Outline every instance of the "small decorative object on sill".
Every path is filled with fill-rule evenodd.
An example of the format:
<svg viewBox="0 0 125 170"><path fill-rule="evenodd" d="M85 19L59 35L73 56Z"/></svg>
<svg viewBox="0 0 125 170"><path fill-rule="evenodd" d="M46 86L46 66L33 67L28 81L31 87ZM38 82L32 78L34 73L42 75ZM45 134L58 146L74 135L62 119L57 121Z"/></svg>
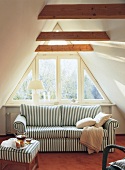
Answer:
<svg viewBox="0 0 125 170"><path fill-rule="evenodd" d="M71 100L72 103L75 103L76 101L73 97Z"/></svg>

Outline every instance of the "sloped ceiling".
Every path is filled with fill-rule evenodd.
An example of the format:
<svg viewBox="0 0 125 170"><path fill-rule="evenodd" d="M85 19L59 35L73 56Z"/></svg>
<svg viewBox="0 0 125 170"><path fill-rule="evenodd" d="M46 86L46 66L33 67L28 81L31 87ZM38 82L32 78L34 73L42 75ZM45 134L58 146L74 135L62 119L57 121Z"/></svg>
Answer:
<svg viewBox="0 0 125 170"><path fill-rule="evenodd" d="M39 13L42 9L45 3L44 0L35 0L37 1L31 0L4 0L0 0L0 106L2 106L10 95L22 76L33 59L36 54L34 53L36 46L37 48L37 44L35 41L38 34L42 29L45 23L45 21L39 21L38 22L37 17Z"/></svg>
<svg viewBox="0 0 125 170"><path fill-rule="evenodd" d="M6 101L21 78L33 59L36 53L34 52L38 44L35 40L41 31L51 31L57 23L60 25L63 31L106 31L112 41L106 42L90 42L94 48L94 52L87 53L83 52L79 52L81 56L107 95L110 100L117 105L125 116L125 103L124 105L125 97L125 35L124 31L125 27L125 19L96 19L88 20L90 19L78 20L80 19L74 20L37 20L38 15L46 3L47 4L54 4L61 3L59 4L94 3L101 3L103 2L100 0L63 0L13 0L0 0L0 65L0 106L4 105ZM124 0L112 0L110 3L125 3ZM102 3L109 3L109 1L110 0L106 0ZM78 42L71 42L74 43L80 43Z"/></svg>

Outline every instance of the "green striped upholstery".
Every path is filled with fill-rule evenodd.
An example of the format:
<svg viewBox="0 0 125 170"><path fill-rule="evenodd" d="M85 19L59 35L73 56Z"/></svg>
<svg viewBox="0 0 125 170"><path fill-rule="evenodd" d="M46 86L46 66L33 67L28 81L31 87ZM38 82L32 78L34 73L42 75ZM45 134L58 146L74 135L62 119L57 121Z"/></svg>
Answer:
<svg viewBox="0 0 125 170"><path fill-rule="evenodd" d="M27 136L31 138L38 139L53 138L80 138L81 134L83 129L78 129L74 126L70 126L58 127L40 127L28 126L27 129ZM108 133L106 129L104 129L104 138L108 137Z"/></svg>
<svg viewBox="0 0 125 170"><path fill-rule="evenodd" d="M27 135L32 138L36 139L40 141L40 151L44 152L61 151L87 151L86 147L80 144L80 138L82 131L82 129L77 129L75 125L78 120L89 117L94 118L98 113L102 111L100 105L90 106L71 105L53 106L34 106L26 105L22 104L20 108L21 114L22 115L18 116L14 123L14 128L19 132L21 132L26 131ZM115 144L115 128L119 127L118 121L110 118L103 126L104 130L103 142L101 147L101 151L103 151L105 147L109 144ZM111 152L115 151L113 149L109 151Z"/></svg>
<svg viewBox="0 0 125 170"><path fill-rule="evenodd" d="M27 126L60 126L61 124L61 107L59 106L34 106L22 104L20 107L20 111L21 115L25 117L26 118L26 122Z"/></svg>
<svg viewBox="0 0 125 170"><path fill-rule="evenodd" d="M70 152L73 151L71 152L76 151L87 151L87 147L85 147L85 146L81 144L78 138L74 139L67 138L66 141L66 151Z"/></svg>
<svg viewBox="0 0 125 170"><path fill-rule="evenodd" d="M115 144L115 139L116 141L115 136L115 129L119 127L119 124L117 120L110 118L104 125L104 129L105 127L108 131L108 145L113 144ZM110 152L112 152L116 149L112 148L111 147Z"/></svg>
<svg viewBox="0 0 125 170"><path fill-rule="evenodd" d="M100 111L101 113L101 107L100 105L92 106L77 106L67 105L63 105L62 108L62 126L75 126L77 121L81 119L89 117L94 118Z"/></svg>
<svg viewBox="0 0 125 170"><path fill-rule="evenodd" d="M38 139L53 138L66 138L66 130L62 127L57 127L59 126L53 127L45 127L31 126L27 126L27 136L31 138Z"/></svg>
<svg viewBox="0 0 125 170"><path fill-rule="evenodd" d="M82 133L83 129L78 129L74 126L65 126L63 127L67 133L66 137L69 138L73 139L74 138L80 138ZM107 138L108 137L108 133L106 129L104 129L104 134L103 138Z"/></svg>
<svg viewBox="0 0 125 170"><path fill-rule="evenodd" d="M30 163L34 158L38 152L40 147L40 142L36 140L33 140L35 141L24 149L14 149L10 147L6 147L0 146L0 159L5 160L13 161L18 162L26 163Z"/></svg>
<svg viewBox="0 0 125 170"><path fill-rule="evenodd" d="M66 151L70 152L70 151L74 152L75 151L86 151L87 153L87 147L81 144L78 138L73 139L69 138L66 138ZM100 151L103 151L104 149L107 145L107 140L104 139L102 144L101 147Z"/></svg>
<svg viewBox="0 0 125 170"><path fill-rule="evenodd" d="M54 138L49 139L51 138L48 138L39 140L40 142L40 151L45 152L62 152L66 151L66 138L58 138L54 139Z"/></svg>

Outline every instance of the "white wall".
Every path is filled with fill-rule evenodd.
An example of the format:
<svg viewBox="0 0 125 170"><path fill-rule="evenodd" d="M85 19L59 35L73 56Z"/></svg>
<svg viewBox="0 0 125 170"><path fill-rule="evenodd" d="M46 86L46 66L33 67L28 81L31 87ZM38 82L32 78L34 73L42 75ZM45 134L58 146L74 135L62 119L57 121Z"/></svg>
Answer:
<svg viewBox="0 0 125 170"><path fill-rule="evenodd" d="M4 107L3 106L0 110L0 135L5 135L6 133L6 118L5 114L6 112L6 108Z"/></svg>
<svg viewBox="0 0 125 170"><path fill-rule="evenodd" d="M112 114L113 116L112 117L117 120L118 120L119 124L119 128L116 129L116 134L125 134L125 118L123 117L123 113L118 109L119 108L115 106L113 107L112 108Z"/></svg>
<svg viewBox="0 0 125 170"><path fill-rule="evenodd" d="M38 15L42 9L46 1L42 0L0 0L0 83L0 107L5 104L6 101L18 83L35 56L36 55L35 50L38 44L38 42L36 42L36 39L42 29L44 24L45 24L45 20L41 21L37 19Z"/></svg>

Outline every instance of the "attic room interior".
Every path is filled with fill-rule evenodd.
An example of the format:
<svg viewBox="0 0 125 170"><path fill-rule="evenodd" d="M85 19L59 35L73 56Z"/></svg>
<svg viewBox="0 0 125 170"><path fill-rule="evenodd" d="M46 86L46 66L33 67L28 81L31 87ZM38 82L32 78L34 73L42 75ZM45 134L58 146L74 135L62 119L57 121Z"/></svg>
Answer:
<svg viewBox="0 0 125 170"><path fill-rule="evenodd" d="M125 0L106 0L103 2L100 0L46 0L0 0L0 36L1 44L0 49L1 53L0 72L0 78L1 82L0 89L0 113L1 117L0 128L0 141L7 139L15 134L25 134L30 138L34 139L34 145L37 151L49 154L49 152L56 153L67 152L72 154L76 152L76 154L89 151L80 137L86 127L91 128L95 127L103 133L99 153L100 155L95 156L95 160L102 156L104 150L107 145L115 144L120 141L119 145L124 145L125 133L125 64L125 35L124 31L125 25ZM9 160L1 156L2 152L0 149L0 162L11 161L15 164L15 160ZM98 121L98 115L105 116L105 120L102 124ZM42 169L41 165L37 166L37 156L35 152L35 158L31 162L35 161L37 169ZM28 163L28 169L31 166L29 162L22 162L17 159L16 162L24 164ZM76 165L74 160L74 164L68 168L76 169ZM96 169L101 169L101 159ZM110 154L117 153L112 147ZM60 169L56 167L52 169ZM92 159L93 154L90 154ZM24 159L27 161L27 157ZM40 160L43 164L46 164Z"/></svg>

